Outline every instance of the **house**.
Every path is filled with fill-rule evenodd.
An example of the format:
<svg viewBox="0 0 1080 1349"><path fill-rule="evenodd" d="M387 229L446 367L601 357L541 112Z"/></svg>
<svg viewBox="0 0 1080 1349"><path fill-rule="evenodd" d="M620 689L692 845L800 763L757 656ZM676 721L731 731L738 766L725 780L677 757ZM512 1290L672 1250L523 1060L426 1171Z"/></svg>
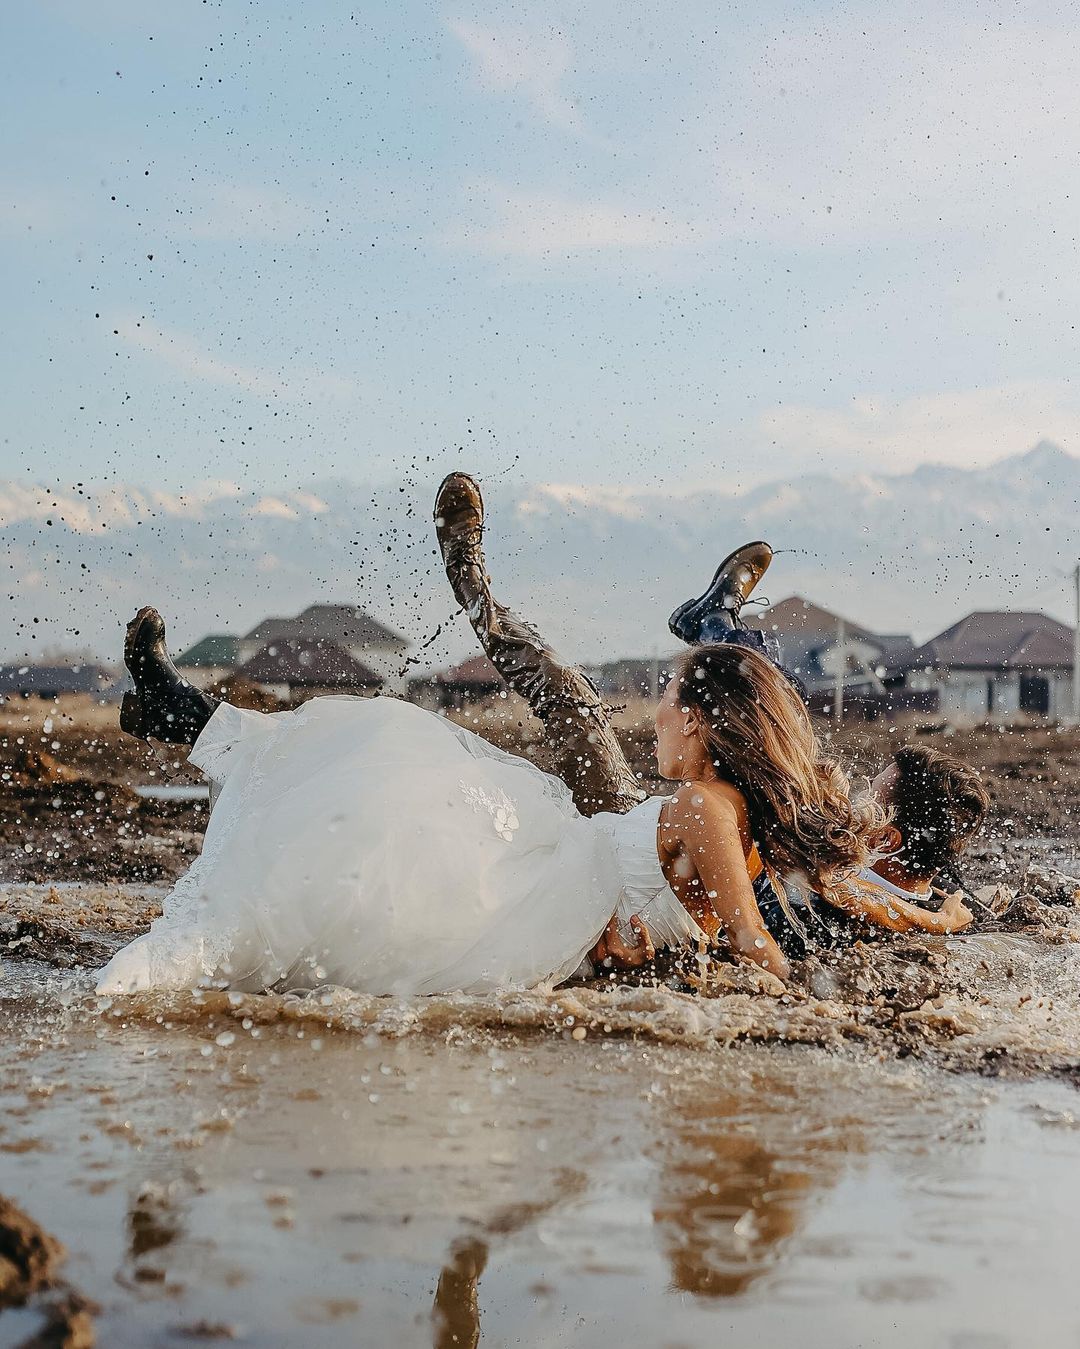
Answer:
<svg viewBox="0 0 1080 1349"><path fill-rule="evenodd" d="M218 687L234 673L240 663L239 653L240 639L228 634L213 634L205 637L178 656L175 663L186 679L198 688L205 689Z"/></svg>
<svg viewBox="0 0 1080 1349"><path fill-rule="evenodd" d="M25 663L0 666L0 700L34 697L51 700L68 694L88 694L103 698L115 683L115 675L100 665L87 662L74 662L61 664L39 664Z"/></svg>
<svg viewBox="0 0 1080 1349"><path fill-rule="evenodd" d="M810 694L831 694L842 672L845 695L881 695L903 683L904 671L915 645L909 636L877 634L799 596L792 596L772 606L762 614L746 618L746 627L755 628L777 639L783 664L800 678Z"/></svg>
<svg viewBox="0 0 1080 1349"><path fill-rule="evenodd" d="M502 693L507 687L495 667L486 655L478 654L446 670L409 681L408 694L410 699L431 710L459 709L469 704L485 701Z"/></svg>
<svg viewBox="0 0 1080 1349"><path fill-rule="evenodd" d="M268 642L236 671L237 676L261 686L281 698L297 701L320 694L333 693L370 694L383 686L381 677L342 648L329 641L315 642L291 637Z"/></svg>
<svg viewBox="0 0 1080 1349"><path fill-rule="evenodd" d="M670 677L675 664L676 656L654 656L643 658L624 658L588 667L585 672L603 697L610 700L616 700L632 697L658 699Z"/></svg>
<svg viewBox="0 0 1080 1349"><path fill-rule="evenodd" d="M1073 645L1073 629L1039 612L975 611L917 649L908 660L907 686L934 692L938 711L948 719L1003 720L1019 714L1063 719L1071 714Z"/></svg>
<svg viewBox="0 0 1080 1349"><path fill-rule="evenodd" d="M293 618L273 617L265 619L239 640L237 654L241 664L250 660L269 643L287 640L319 645L328 643L344 651L375 673L387 686L394 688L400 683L402 667L409 643L397 633L370 616L357 606L345 604L312 604Z"/></svg>

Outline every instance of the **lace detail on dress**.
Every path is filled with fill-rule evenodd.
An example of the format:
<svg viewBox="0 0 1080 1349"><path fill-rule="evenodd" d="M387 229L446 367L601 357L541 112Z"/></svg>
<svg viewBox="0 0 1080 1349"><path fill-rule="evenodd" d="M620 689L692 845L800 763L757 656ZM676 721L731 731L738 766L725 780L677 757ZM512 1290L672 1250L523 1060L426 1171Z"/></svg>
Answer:
<svg viewBox="0 0 1080 1349"><path fill-rule="evenodd" d="M444 724L452 730L462 746L476 760L488 759L513 766L516 771L526 770L532 780L533 784L541 789L545 799L563 808L569 807L576 813L571 791L561 779L543 770L522 754L512 753L486 740L478 734L458 726L447 719Z"/></svg>
<svg viewBox="0 0 1080 1349"><path fill-rule="evenodd" d="M468 804L480 814L487 810L492 818L496 833L507 842L512 842L514 833L521 825L513 801L503 790L498 788L490 792L486 789L469 783L462 778L459 785Z"/></svg>

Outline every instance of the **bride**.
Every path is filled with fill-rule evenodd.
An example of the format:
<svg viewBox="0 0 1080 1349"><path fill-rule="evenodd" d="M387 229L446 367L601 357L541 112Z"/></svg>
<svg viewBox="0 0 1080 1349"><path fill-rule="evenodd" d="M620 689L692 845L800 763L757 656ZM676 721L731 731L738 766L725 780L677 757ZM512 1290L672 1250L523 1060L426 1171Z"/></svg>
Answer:
<svg viewBox="0 0 1080 1349"><path fill-rule="evenodd" d="M269 715L217 705L196 738L190 759L220 789L199 858L175 886L153 928L116 954L98 976L97 992L108 995L212 985L248 991L338 984L369 994L427 994L534 986L566 979L588 953L633 964L651 957L653 941L673 945L707 941L786 979L788 962L761 919L753 881L765 875L780 892L782 877L798 875L826 898L867 858L883 818L879 806L851 801L841 769L823 756L805 708L788 681L765 656L743 646L707 645L688 652L659 705L655 721L659 771L678 786L670 797L649 797L625 813L580 814L565 783L435 714L394 698L320 697L292 710ZM129 629L129 663L145 708L155 695L152 669L165 670L164 626L154 610L142 610Z"/></svg>

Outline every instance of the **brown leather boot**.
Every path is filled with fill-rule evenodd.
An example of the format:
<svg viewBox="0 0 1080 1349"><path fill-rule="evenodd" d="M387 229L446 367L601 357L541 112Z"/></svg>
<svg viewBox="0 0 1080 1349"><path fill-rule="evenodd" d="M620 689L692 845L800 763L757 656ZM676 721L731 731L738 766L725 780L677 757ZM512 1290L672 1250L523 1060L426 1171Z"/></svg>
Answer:
<svg viewBox="0 0 1080 1349"><path fill-rule="evenodd" d="M528 701L534 713L545 723L559 776L566 782L581 813L589 816L601 812L623 813L646 797L627 762L598 692L581 670L564 662L533 627L493 599L483 549L484 506L478 483L466 473L452 473L443 481L436 498L435 517L436 532L450 585L489 657L508 685Z"/></svg>

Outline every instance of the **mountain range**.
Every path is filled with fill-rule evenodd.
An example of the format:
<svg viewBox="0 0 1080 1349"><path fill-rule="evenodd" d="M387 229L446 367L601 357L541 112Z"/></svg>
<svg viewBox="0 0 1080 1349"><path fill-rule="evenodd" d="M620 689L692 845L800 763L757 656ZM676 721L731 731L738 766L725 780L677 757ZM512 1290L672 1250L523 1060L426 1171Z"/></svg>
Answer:
<svg viewBox="0 0 1080 1349"><path fill-rule="evenodd" d="M678 601L703 588L721 557L745 539L766 537L779 552L760 589L775 600L798 592L872 630L928 637L973 609L1037 608L1069 621L1073 615L1069 572L1080 555L1080 459L1047 442L978 470L925 464L907 473L846 476L811 474L732 493L718 483L691 493L666 489L661 478L647 488L485 481L488 557L497 595L536 621L563 651L591 661L673 648L665 617ZM0 658L80 649L114 661L122 643L122 622L142 603L154 603L165 613L177 648L213 631L245 632L269 614L292 614L313 601L358 603L412 640L427 667L471 652L472 638L447 589L434 544L430 506L438 483L409 479L377 486L338 479L269 493L211 481L180 495L129 485L39 485L0 480L0 516L10 613L0 627Z"/></svg>

